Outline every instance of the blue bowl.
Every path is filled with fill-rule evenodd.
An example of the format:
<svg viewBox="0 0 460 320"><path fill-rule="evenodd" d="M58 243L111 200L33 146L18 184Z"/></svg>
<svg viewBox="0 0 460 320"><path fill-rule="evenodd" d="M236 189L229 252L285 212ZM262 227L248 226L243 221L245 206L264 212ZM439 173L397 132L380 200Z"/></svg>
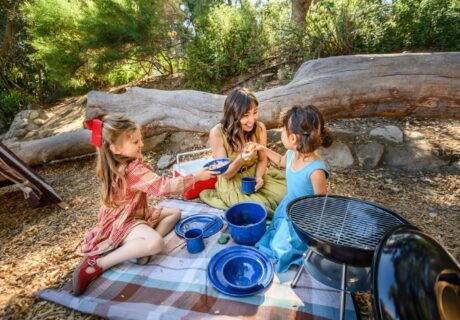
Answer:
<svg viewBox="0 0 460 320"><path fill-rule="evenodd" d="M252 202L240 202L229 208L225 213L225 217L227 221L230 234L236 243L244 245L253 245L261 239L266 230L266 223L267 213L266 208L258 203Z"/></svg>
<svg viewBox="0 0 460 320"><path fill-rule="evenodd" d="M225 261L222 270L223 280L225 281L225 285L236 290L243 291L249 290L259 285L264 274L264 267L261 260L254 256L246 256L234 256Z"/></svg>
<svg viewBox="0 0 460 320"><path fill-rule="evenodd" d="M216 159L205 164L203 167L208 169L209 170L214 171L217 173L214 175L219 175L225 172L228 168L230 163L230 159L228 158L218 158L220 159ZM216 165L220 164L218 163L226 163L221 166L217 167ZM213 168L213 166L216 166L216 168Z"/></svg>

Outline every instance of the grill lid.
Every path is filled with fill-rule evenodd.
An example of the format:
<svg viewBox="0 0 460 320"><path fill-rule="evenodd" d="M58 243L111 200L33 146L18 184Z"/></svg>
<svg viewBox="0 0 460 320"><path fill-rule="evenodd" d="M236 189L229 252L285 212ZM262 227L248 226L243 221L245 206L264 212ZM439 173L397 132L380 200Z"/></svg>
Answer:
<svg viewBox="0 0 460 320"><path fill-rule="evenodd" d="M374 314L378 320L383 319L460 319L460 266L446 250L432 238L413 226L399 226L387 234L375 252L372 271L373 291L372 297Z"/></svg>

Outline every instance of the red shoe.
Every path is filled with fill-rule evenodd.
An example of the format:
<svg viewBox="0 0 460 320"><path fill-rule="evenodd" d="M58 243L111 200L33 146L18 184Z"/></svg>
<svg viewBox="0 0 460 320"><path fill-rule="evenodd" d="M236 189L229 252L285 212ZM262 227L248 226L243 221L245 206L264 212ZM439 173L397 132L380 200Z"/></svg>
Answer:
<svg viewBox="0 0 460 320"><path fill-rule="evenodd" d="M100 275L103 271L101 267L97 265L96 259L99 258L96 256L90 256L83 258L79 265L73 272L73 292L75 296L81 295L86 289L90 283Z"/></svg>

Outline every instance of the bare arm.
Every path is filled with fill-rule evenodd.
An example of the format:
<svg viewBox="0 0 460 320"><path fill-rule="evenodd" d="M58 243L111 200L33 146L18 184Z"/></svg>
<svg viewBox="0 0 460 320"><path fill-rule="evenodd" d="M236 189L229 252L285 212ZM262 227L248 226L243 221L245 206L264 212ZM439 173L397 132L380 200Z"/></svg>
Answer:
<svg viewBox="0 0 460 320"><path fill-rule="evenodd" d="M225 149L223 139L219 131L217 126L216 126L210 130L210 146L212 150L212 155L214 159L216 159L224 157L228 157L227 153ZM226 179L232 178L239 170L244 164L244 160L239 155L235 160L231 162L228 168L221 176Z"/></svg>
<svg viewBox="0 0 460 320"><path fill-rule="evenodd" d="M260 144L256 144L256 148L254 150L259 152L259 154L261 153L265 154L267 158L279 167L285 168L286 166L287 152L283 155L279 154L265 146Z"/></svg>
<svg viewBox="0 0 460 320"><path fill-rule="evenodd" d="M263 178L264 175L267 167L268 161L267 156L264 152L260 151L258 151L258 161L256 171L256 180L259 178ZM265 125L263 123L259 123L261 127L261 133L260 137L259 144L265 147L266 147L267 143L267 133Z"/></svg>
<svg viewBox="0 0 460 320"><path fill-rule="evenodd" d="M310 176L311 183L312 183L315 195L319 195L328 193L327 192L327 184L326 175L324 171L322 170L315 170Z"/></svg>

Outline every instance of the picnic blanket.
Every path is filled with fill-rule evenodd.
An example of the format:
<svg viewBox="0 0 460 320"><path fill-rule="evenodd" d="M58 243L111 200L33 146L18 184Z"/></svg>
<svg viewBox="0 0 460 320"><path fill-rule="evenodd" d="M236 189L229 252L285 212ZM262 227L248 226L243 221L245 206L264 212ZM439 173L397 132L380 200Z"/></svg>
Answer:
<svg viewBox="0 0 460 320"><path fill-rule="evenodd" d="M129 260L106 271L90 285L84 295L76 297L70 293L71 283L66 283L62 289L45 289L33 294L39 297L78 311L112 319L228 319L232 318L259 319L337 319L339 315L340 295L339 291L326 286L315 280L305 270L294 290L289 286L297 270L290 270L286 273L276 274L272 283L266 290L250 297L230 297L215 290L207 277L207 265L212 256L219 251L231 245L236 245L232 240L225 245L217 244L220 232L204 240L205 250L197 254L190 254L181 244L183 240L172 232L165 237L166 246L162 253L152 258L148 265L138 265ZM183 217L195 214L214 214L222 217L224 212L201 203L170 199L159 203L159 207L174 207L182 209ZM357 318L354 304L351 295L347 293L346 309L345 316L347 320Z"/></svg>

